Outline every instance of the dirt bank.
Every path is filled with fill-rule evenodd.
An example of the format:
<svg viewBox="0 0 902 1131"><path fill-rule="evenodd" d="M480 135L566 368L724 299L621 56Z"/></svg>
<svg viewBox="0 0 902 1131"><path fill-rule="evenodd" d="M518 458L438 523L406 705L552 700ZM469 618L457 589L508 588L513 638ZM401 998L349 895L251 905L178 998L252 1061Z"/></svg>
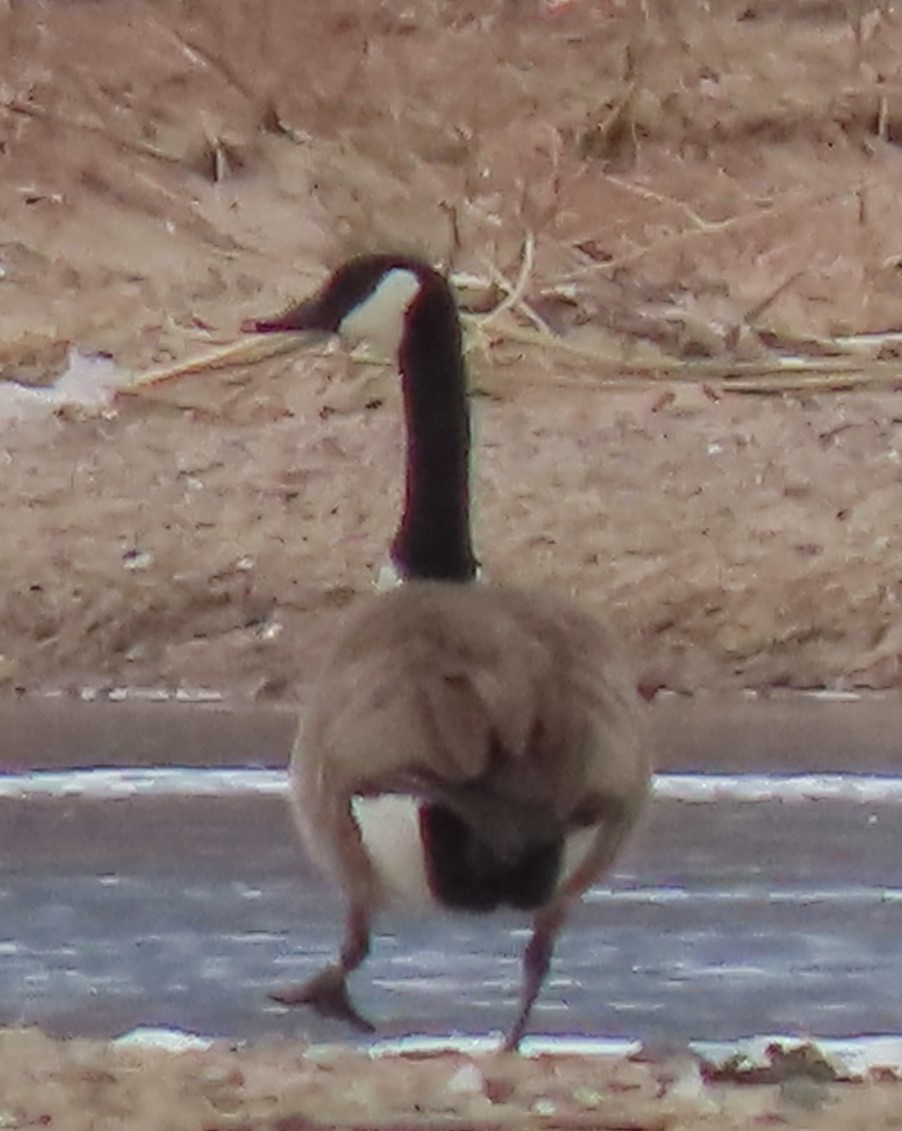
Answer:
<svg viewBox="0 0 902 1131"><path fill-rule="evenodd" d="M127 0L110 21L106 2L43 2L0 11L4 82L0 113L0 370L7 381L52 382L70 347L107 352L126 376L233 341L243 316L277 308L350 248L403 243L486 282L518 276L526 240L536 248L514 309L471 332L471 364L477 389L477 544L491 575L571 588L638 640L651 679L684 690L742 685L895 687L899 680L900 422L893 342L848 337L900 325L897 99L901 23L887 6L848 21L843 4L572 5L559 9L497 3L329 6L273 0L259 6ZM213 686L240 695L298 698L342 609L368 586L394 521L399 451L398 412L389 374L309 356L186 376L100 409L68 408L3 426L4 503L0 513L0 668L7 689L116 684ZM823 372L792 380L779 368L787 352L864 387L828 391ZM883 361L856 361L851 351L882 351Z"/></svg>
<svg viewBox="0 0 902 1131"><path fill-rule="evenodd" d="M679 3L414 0L402 6L357 0L116 0L10 0L0 6L0 575L0 679L6 694L90 687L215 688L239 699L297 701L342 613L368 586L395 520L400 446L396 392L390 373L328 355L211 369L110 399L80 394L48 408L20 386L49 389L74 355L106 357L119 384L234 341L243 317L278 309L351 249L394 246L417 250L470 281L468 347L475 389L477 542L487 573L570 589L607 614L635 644L648 682L690 692L741 687L893 688L901 682L902 412L896 359L902 322L902 22L892 5L766 0ZM294 1129L324 1125L680 1128L896 1126L898 1084L677 1088L668 1069L621 1063L427 1060L374 1066L346 1052L312 1063L295 1046L168 1056L0 1033L0 1123L4 1126Z"/></svg>

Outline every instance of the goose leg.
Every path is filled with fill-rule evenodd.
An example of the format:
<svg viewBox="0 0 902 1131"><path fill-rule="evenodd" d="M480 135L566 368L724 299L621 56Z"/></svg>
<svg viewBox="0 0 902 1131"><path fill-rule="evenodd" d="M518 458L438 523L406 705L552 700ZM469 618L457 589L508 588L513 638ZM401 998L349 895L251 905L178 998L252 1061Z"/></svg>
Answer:
<svg viewBox="0 0 902 1131"><path fill-rule="evenodd" d="M549 969L557 934L565 918L565 911L563 905L556 905L539 913L534 921L533 932L524 954L520 1009L514 1022L507 1034L501 1047L505 1051L517 1051L526 1029L533 1006Z"/></svg>
<svg viewBox="0 0 902 1131"><path fill-rule="evenodd" d="M618 805L614 805L612 818L598 830L593 846L560 891L554 904L539 912L534 923L533 933L524 954L520 1010L501 1047L507 1051L516 1051L525 1032L531 1011L549 968L556 936L566 917L566 910L570 902L575 899L604 871L614 858L625 833L630 826L629 814Z"/></svg>
<svg viewBox="0 0 902 1131"><path fill-rule="evenodd" d="M303 984L272 993L270 997L281 1004L290 1006L307 1005L313 1008L319 1015L345 1021L361 1032L373 1032L375 1027L357 1011L350 998L347 986L347 978L367 957L370 947L370 921L368 913L362 908L352 905L348 912L344 936L338 962L328 965L318 974Z"/></svg>

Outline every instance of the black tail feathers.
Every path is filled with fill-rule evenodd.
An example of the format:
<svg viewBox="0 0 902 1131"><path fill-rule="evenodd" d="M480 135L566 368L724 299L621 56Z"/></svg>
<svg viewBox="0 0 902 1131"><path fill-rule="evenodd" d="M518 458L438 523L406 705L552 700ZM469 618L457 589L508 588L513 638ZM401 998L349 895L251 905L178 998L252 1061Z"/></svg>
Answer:
<svg viewBox="0 0 902 1131"><path fill-rule="evenodd" d="M563 855L563 840L528 847L513 861L503 860L457 815L441 805L426 803L421 807L420 824L429 882L435 898L451 909L487 912L504 905L524 910L535 910L549 901L559 877Z"/></svg>

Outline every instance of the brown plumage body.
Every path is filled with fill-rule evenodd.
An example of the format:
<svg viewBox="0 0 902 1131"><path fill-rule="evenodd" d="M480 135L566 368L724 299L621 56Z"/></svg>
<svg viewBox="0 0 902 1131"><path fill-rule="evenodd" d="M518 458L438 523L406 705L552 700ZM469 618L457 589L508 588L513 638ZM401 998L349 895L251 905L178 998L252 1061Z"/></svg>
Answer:
<svg viewBox="0 0 902 1131"><path fill-rule="evenodd" d="M312 847L324 845L348 894L372 906L381 903L380 886L360 854L349 874L341 831L353 797L392 792L413 795L443 805L459 816L500 860L516 860L526 850L598 823L596 857L604 867L638 812L646 790L649 767L639 725L639 698L603 625L566 598L551 593L489 584L470 587L438 582L412 582L390 593L370 598L350 619L316 681L292 760L293 796L302 831Z"/></svg>
<svg viewBox="0 0 902 1131"><path fill-rule="evenodd" d="M349 999L346 979L368 954L373 919L392 896L355 813L355 799L396 793L417 799L427 878L433 899L447 907L477 911L510 905L533 913L533 934L525 952L520 1009L505 1039L506 1048L517 1048L551 959L554 940L571 904L609 867L646 799L651 769L637 682L604 625L568 597L502 585L478 585L469 537L466 482L469 439L456 313L444 280L419 262L372 257L351 263L355 295L372 263L391 284L375 288L380 314L394 289L403 296L409 333L398 348L408 410L408 469L406 509L392 548L407 582L391 593L372 596L351 614L313 686L291 760L291 793L300 829L310 848L341 884L349 907L340 958L307 983L273 996L286 1004L305 1004L369 1030ZM341 328L341 271L316 299L260 329ZM428 446L446 445L461 489L450 491L423 444L426 433L435 437ZM429 478L450 519L435 523L421 480ZM444 334L446 357L433 358L430 343ZM367 302L357 296L351 308L357 321ZM425 538L417 535L417 521L432 519Z"/></svg>

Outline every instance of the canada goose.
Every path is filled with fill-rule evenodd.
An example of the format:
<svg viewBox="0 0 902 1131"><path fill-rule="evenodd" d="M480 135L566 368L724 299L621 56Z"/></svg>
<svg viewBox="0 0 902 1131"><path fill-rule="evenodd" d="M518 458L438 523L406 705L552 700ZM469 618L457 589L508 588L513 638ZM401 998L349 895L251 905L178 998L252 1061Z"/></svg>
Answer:
<svg viewBox="0 0 902 1131"><path fill-rule="evenodd" d="M438 272L411 256L366 255L341 266L314 297L276 318L245 325L256 331L323 331L394 347L402 382L407 437L404 505L391 546L391 563L404 584L387 594L373 596L349 617L314 686L291 758L292 800L302 834L312 851L334 872L348 899L347 921L339 959L303 985L272 995L285 1004L308 1004L324 1015L346 1019L365 1031L373 1029L349 1000L346 978L368 955L373 918L400 885L405 863L376 845L358 800L402 795L414 816L409 844L431 900L449 909L485 912L507 905L533 913L533 930L524 954L520 1007L504 1041L505 1049L517 1049L550 963L554 942L569 907L610 865L644 803L650 774L639 696L604 627L569 598L507 586L476 584L469 516L469 415L459 316L449 284Z"/></svg>

